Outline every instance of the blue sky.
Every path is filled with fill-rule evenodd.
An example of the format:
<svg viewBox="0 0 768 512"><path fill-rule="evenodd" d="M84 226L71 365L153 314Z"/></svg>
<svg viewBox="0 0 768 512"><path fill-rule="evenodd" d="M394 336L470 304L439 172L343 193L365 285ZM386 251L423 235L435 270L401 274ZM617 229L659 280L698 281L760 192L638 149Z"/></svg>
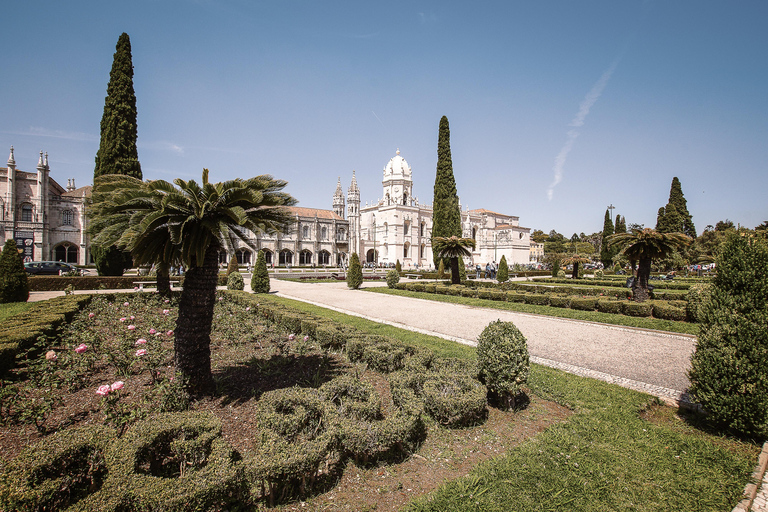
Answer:
<svg viewBox="0 0 768 512"><path fill-rule="evenodd" d="M768 58L768 1L670 1L426 1L350 2L217 0L51 1L6 2L3 12L0 148L5 151L13 144L19 168L33 171L41 148L48 153L53 178L64 186L70 177L80 186L91 183L108 77L118 36L126 31L131 37L138 111L139 155L145 179L200 179L203 166L209 168L214 181L268 173L285 180L301 206L330 209L338 176L346 190L355 169L364 204L381 197L381 171L398 148L413 170L415 196L423 203L432 202L439 118L445 114L450 122L453 166L462 205L519 216L521 226L570 234L599 232L609 203L630 222L654 227L657 209L666 203L672 178L679 176L697 231L726 218L751 228L768 219Z"/></svg>

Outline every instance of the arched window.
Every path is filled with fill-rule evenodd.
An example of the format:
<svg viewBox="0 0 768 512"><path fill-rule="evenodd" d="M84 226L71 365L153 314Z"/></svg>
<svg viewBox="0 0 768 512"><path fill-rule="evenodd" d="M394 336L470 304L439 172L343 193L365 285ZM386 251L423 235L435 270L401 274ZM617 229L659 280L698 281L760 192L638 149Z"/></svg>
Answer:
<svg viewBox="0 0 768 512"><path fill-rule="evenodd" d="M271 265L273 262L273 255L272 251L266 249L264 250L263 250L265 258L265 261L267 265Z"/></svg>
<svg viewBox="0 0 768 512"><path fill-rule="evenodd" d="M326 265L330 264L330 253L324 250L318 253L318 264L321 265Z"/></svg>
<svg viewBox="0 0 768 512"><path fill-rule="evenodd" d="M237 259L238 264L243 265L251 265L251 251L242 248L237 250L235 254Z"/></svg>
<svg viewBox="0 0 768 512"><path fill-rule="evenodd" d="M346 253L340 252L337 256L337 266L341 266L346 263L347 257Z"/></svg>
<svg viewBox="0 0 768 512"><path fill-rule="evenodd" d="M404 236L407 236L409 233L409 221L405 221L404 224Z"/></svg>
<svg viewBox="0 0 768 512"><path fill-rule="evenodd" d="M407 192L404 192L403 197L403 205L406 205L407 207L408 201L408 196Z"/></svg>
<svg viewBox="0 0 768 512"><path fill-rule="evenodd" d="M420 249L420 259L422 259L424 258L425 248L426 247L425 244L421 244Z"/></svg>
<svg viewBox="0 0 768 512"><path fill-rule="evenodd" d="M70 226L74 225L74 212L71 210L63 210L62 213L62 225L65 226Z"/></svg>
<svg viewBox="0 0 768 512"><path fill-rule="evenodd" d="M423 237L425 232L425 222L422 222L420 225L420 236Z"/></svg>
<svg viewBox="0 0 768 512"><path fill-rule="evenodd" d="M55 261L58 261L75 264L78 263L78 249L76 245L67 243L65 243L56 247L54 253L54 257Z"/></svg>
<svg viewBox="0 0 768 512"><path fill-rule="evenodd" d="M226 252L227 251L220 251L218 257L218 263L221 264L227 264L228 260L228 256Z"/></svg>
<svg viewBox="0 0 768 512"><path fill-rule="evenodd" d="M302 236L304 239L308 239L309 237L309 226L303 226L302 235Z"/></svg>
<svg viewBox="0 0 768 512"><path fill-rule="evenodd" d="M344 229L343 228L339 228L337 231L336 239L340 241L346 240L346 233Z"/></svg>
<svg viewBox="0 0 768 512"><path fill-rule="evenodd" d="M293 254L290 250L286 249L283 249L279 254L279 265L289 265L293 264Z"/></svg>
<svg viewBox="0 0 768 512"><path fill-rule="evenodd" d="M409 256L409 254L410 244L406 242L404 246L404 258L408 258Z"/></svg>
<svg viewBox="0 0 768 512"><path fill-rule="evenodd" d="M33 222L33 209L32 205L24 204L21 208L21 221L26 222Z"/></svg>
<svg viewBox="0 0 768 512"><path fill-rule="evenodd" d="M327 240L328 238L327 227L322 227L321 230L321 239L323 240Z"/></svg>
<svg viewBox="0 0 768 512"><path fill-rule="evenodd" d="M311 251L304 249L306 250L302 250L299 254L299 265L311 265L312 263L312 253Z"/></svg>

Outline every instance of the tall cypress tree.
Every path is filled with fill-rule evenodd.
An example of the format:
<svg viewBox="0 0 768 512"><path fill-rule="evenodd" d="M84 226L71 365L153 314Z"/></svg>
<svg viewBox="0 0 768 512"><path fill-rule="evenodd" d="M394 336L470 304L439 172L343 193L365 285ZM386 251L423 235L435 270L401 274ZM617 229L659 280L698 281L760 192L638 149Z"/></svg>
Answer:
<svg viewBox="0 0 768 512"><path fill-rule="evenodd" d="M450 145L450 131L447 117L443 116L440 121L437 153L438 155L433 202L433 217L432 238L441 237L462 236L461 215L456 185L453 172ZM438 265L438 252L433 248L433 261Z"/></svg>
<svg viewBox="0 0 768 512"><path fill-rule="evenodd" d="M133 69L130 40L128 34L123 33L119 38L116 46L100 129L100 144L95 161L94 177L109 174L124 174L143 179L137 151L137 117L136 100L133 83Z"/></svg>
<svg viewBox="0 0 768 512"><path fill-rule="evenodd" d="M663 233L667 233L684 232L684 223L683 216L680 215L674 204L668 203L664 209L664 214L659 216L657 219L656 231Z"/></svg>
<svg viewBox="0 0 768 512"><path fill-rule="evenodd" d="M607 209L605 214L604 223L604 227L602 233L602 243L600 253L600 258L605 269L611 268L614 251L608 244L606 240L610 236L614 234L614 226L609 209Z"/></svg>
<svg viewBox="0 0 768 512"><path fill-rule="evenodd" d="M13 238L10 238L6 240L0 255L0 303L24 302L28 301L29 293L28 276L23 264L19 251Z"/></svg>
<svg viewBox="0 0 768 512"><path fill-rule="evenodd" d="M136 99L133 84L133 69L130 40L128 34L124 33L118 39L112 65L103 114L100 126L100 144L95 160L94 178L108 174L121 174L143 179L137 151L137 118ZM99 275L123 275L123 269L132 265L130 256L116 247L104 247L92 246L91 249Z"/></svg>
<svg viewBox="0 0 768 512"><path fill-rule="evenodd" d="M626 218L620 215L617 215L614 232L617 233L625 233L627 232L626 223Z"/></svg>
<svg viewBox="0 0 768 512"><path fill-rule="evenodd" d="M683 194L680 181L677 177L673 177L668 203L674 206L677 213L681 218L682 230L683 233L694 239L696 238L696 232L692 217L687 208L687 202Z"/></svg>

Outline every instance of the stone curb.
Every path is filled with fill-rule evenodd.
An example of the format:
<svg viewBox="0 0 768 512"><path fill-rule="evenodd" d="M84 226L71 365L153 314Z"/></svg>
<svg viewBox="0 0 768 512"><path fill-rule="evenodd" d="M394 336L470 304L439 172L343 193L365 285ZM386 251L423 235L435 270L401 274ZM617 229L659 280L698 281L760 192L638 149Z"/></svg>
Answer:
<svg viewBox="0 0 768 512"><path fill-rule="evenodd" d="M768 466L768 441L766 441L759 456L757 465L750 478L750 482L745 487L742 500L733 508L732 512L759 512L768 511L768 503L763 503L755 504L755 499L762 484L766 487L761 494L768 492L768 484L764 480L766 473L766 469ZM752 508L756 504L758 508Z"/></svg>

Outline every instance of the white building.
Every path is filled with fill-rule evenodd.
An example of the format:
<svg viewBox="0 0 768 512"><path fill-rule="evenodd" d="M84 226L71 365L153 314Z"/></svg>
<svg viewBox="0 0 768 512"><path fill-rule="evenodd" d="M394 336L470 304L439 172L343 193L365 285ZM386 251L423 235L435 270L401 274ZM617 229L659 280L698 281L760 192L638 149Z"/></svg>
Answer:
<svg viewBox="0 0 768 512"><path fill-rule="evenodd" d="M362 261L380 264L393 264L399 260L403 268L434 268L431 246L432 206L420 203L414 194L412 170L398 150L383 169L381 198L361 208L361 194L354 172L345 198L339 178L330 210L296 207L289 208L296 219L290 232L276 236L254 235L253 242L257 249L264 251L268 264L276 266L336 266L347 261L351 253L357 253ZM66 189L51 178L47 155L41 151L36 172L25 172L17 169L12 147L7 168L0 168L0 223L2 239L15 238L19 246L25 248L25 261L54 260L84 265L92 262L86 229L85 206L91 194L91 186L75 188L74 179L69 179ZM530 245L530 228L520 227L518 217L482 209L468 210L461 210L463 237L476 239L477 246L467 263L484 265L505 256L509 265L529 263ZM246 265L255 263L255 254L250 247L240 243L234 253L239 263ZM227 262L231 255L221 254L220 262Z"/></svg>
<svg viewBox="0 0 768 512"><path fill-rule="evenodd" d="M49 176L48 154L40 153L36 172L25 172L17 168L12 146L6 168L0 168L0 235L3 243L10 238L15 239L18 247L24 249L24 261L52 260L84 265L90 258L89 244L85 232L85 203L91 192L91 186L75 188L74 179L69 179L66 189Z"/></svg>

